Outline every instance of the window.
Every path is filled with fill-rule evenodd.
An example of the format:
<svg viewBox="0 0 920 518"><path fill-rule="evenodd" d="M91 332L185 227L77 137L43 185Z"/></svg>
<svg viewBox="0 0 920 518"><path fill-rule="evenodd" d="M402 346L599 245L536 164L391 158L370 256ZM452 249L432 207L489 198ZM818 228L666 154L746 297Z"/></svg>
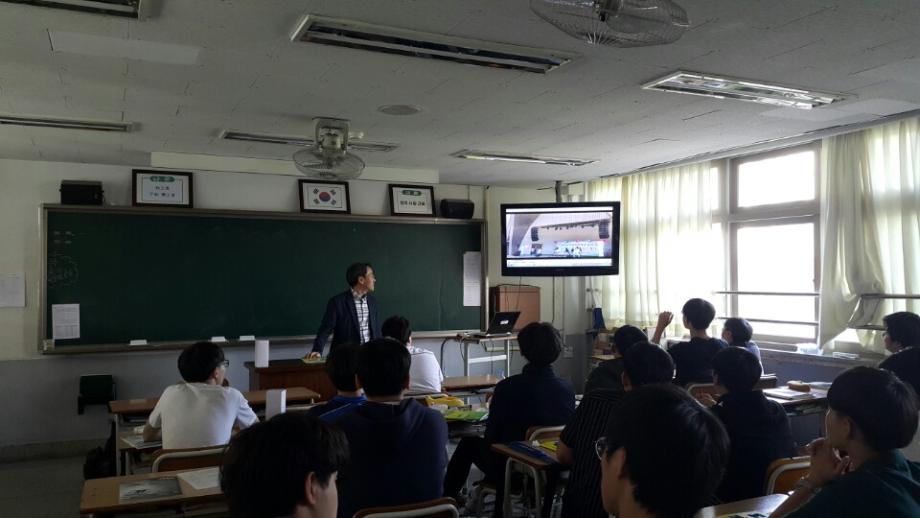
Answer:
<svg viewBox="0 0 920 518"><path fill-rule="evenodd" d="M819 261L818 147L815 143L810 145L728 160L728 173L723 184L726 189L728 210L718 213L718 223L726 243L727 281L728 289L723 291L722 303L726 311L719 314L741 316L750 321L754 329L756 339L791 343L817 340Z"/></svg>

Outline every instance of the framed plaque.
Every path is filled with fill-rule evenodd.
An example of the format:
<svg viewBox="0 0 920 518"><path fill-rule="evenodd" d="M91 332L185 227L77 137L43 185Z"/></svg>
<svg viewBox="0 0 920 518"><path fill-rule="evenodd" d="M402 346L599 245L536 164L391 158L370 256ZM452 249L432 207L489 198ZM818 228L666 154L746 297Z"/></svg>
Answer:
<svg viewBox="0 0 920 518"><path fill-rule="evenodd" d="M391 211L391 215L404 216L434 217L434 207L433 186L406 185L388 184L389 190Z"/></svg>
<svg viewBox="0 0 920 518"><path fill-rule="evenodd" d="M168 206L193 208L193 174L189 172L164 171L136 169L132 171L133 199L133 206Z"/></svg>

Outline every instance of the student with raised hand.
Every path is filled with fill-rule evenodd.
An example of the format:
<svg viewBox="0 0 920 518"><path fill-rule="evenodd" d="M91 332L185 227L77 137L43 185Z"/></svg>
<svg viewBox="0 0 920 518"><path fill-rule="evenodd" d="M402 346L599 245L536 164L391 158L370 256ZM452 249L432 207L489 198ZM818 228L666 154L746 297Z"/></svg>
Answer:
<svg viewBox="0 0 920 518"><path fill-rule="evenodd" d="M600 465L597 461L594 443L605 431L607 423L617 404L627 392L615 389L599 389L585 394L573 417L562 432L556 455L560 462L571 466L568 483L563 497L562 518L605 518L609 515L604 509L598 489L601 478ZM671 357L658 346L646 341L631 345L623 358L624 371L621 375L621 385L628 391L650 384L672 382L674 367Z"/></svg>
<svg viewBox="0 0 920 518"><path fill-rule="evenodd" d="M697 298L687 300L682 309L684 327L690 331L690 340L676 344L668 349L675 363L676 369L675 383L682 386L694 383L712 383L712 358L721 350L728 346L726 342L720 339L708 336L707 330L715 317L715 308L710 302Z"/></svg>
<svg viewBox="0 0 920 518"><path fill-rule="evenodd" d="M628 393L618 405L607 426L606 433L594 446L601 465L601 496L605 510L618 518L690 518L702 507L710 504L713 494L721 479L728 458L729 440L720 421L697 402L684 390L672 385L656 384L642 387Z"/></svg>
<svg viewBox="0 0 920 518"><path fill-rule="evenodd" d="M332 420L351 412L358 407L364 404L367 400L361 389L357 387L356 378L356 370L359 345L355 344L344 344L330 351L325 363L325 371L337 391L336 395L324 404L316 405L308 410L308 414L326 421Z"/></svg>
<svg viewBox="0 0 920 518"><path fill-rule="evenodd" d="M412 345L411 327L407 318L400 316L392 316L383 323L381 330L384 337L392 338L404 344L407 348L411 356L409 394L429 394L441 392L443 379L444 377L437 359L434 353L426 349L416 347Z"/></svg>
<svg viewBox="0 0 920 518"><path fill-rule="evenodd" d="M826 438L814 440L809 446L811 464L808 475L797 483L795 492L770 516L809 517L920 517L920 464L906 460L899 450L911 441L918 429L918 406L914 390L889 371L860 366L841 373L832 383L827 398L829 407L825 419Z"/></svg>
<svg viewBox="0 0 920 518"><path fill-rule="evenodd" d="M612 337L614 348L619 357L601 362L589 375L586 381L584 391L585 395L597 389L614 389L623 390L621 378L624 371L623 358L632 345L641 342L646 342L648 338L645 333L637 327L627 324L617 328Z"/></svg>
<svg viewBox="0 0 920 518"><path fill-rule="evenodd" d="M233 427L245 428L255 423L258 419L243 395L237 389L223 386L228 363L220 347L210 342L198 342L184 349L178 359L178 368L184 382L167 387L159 399L144 428L143 435L145 441L152 441L161 436L163 449L181 449L223 445L229 441Z"/></svg>
<svg viewBox="0 0 920 518"><path fill-rule="evenodd" d="M278 414L267 422L257 424L241 432L232 439L223 457L220 476L221 489L226 497L230 515L237 518L271 518L280 517L305 518L334 518L337 512L338 500L336 481L337 473L348 459L348 446L344 434L339 430L303 413Z"/></svg>
<svg viewBox="0 0 920 518"><path fill-rule="evenodd" d="M462 439L450 460L444 482L444 496L456 498L466 482L473 462L481 469L489 482L495 484L497 491L496 502L502 502L503 492L505 457L490 451L491 444L524 440L527 429L532 426L555 426L567 424L575 409L575 394L570 381L557 377L552 367L562 350L562 338L558 330L547 322L534 322L524 327L518 334L518 342L521 354L528 361L520 374L504 379L496 385L489 409L489 413L484 438L466 436ZM495 516L501 516L502 505L495 505Z"/></svg>
<svg viewBox="0 0 920 518"><path fill-rule="evenodd" d="M724 424L731 442L730 456L725 476L716 494L722 501L727 502L762 496L766 469L774 460L796 456L796 451L787 414L780 404L767 399L762 391L753 389L763 373L757 358L747 350L739 347L729 347L717 353L713 359L714 383L728 391L715 403L711 398L707 398L713 412Z"/></svg>
<svg viewBox="0 0 920 518"><path fill-rule="evenodd" d="M349 441L350 460L339 476L339 517L349 518L358 510L368 507L402 505L434 499L441 497L446 463L447 424L440 413L425 407L414 399L402 399L409 385L410 355L404 344L389 338L373 339L359 348L356 374L359 385L364 391L368 401L348 414L329 421L342 429Z"/></svg>
<svg viewBox="0 0 920 518"><path fill-rule="evenodd" d="M753 329L749 322L742 318L733 317L725 320L721 336L723 340L731 346L738 347L745 349L754 355L758 361L762 363L760 351L756 343L752 341Z"/></svg>
<svg viewBox="0 0 920 518"><path fill-rule="evenodd" d="M879 367L893 372L903 381L911 385L916 392L920 395L920 316L910 312L895 312L882 318L885 327L884 336L884 343L887 350L893 354L880 363Z"/></svg>

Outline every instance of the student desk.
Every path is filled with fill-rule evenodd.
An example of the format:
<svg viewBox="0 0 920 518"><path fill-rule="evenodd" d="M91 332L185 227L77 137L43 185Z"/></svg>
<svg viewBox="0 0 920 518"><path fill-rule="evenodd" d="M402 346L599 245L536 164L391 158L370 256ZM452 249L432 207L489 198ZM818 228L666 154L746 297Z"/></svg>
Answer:
<svg viewBox="0 0 920 518"><path fill-rule="evenodd" d="M327 401L336 395L336 390L325 371L325 361L304 362L301 358L293 359L272 360L267 367L255 367L254 362L250 361L244 363L245 368L249 371L249 390L261 390L294 387L308 387L319 393L318 401Z"/></svg>
<svg viewBox="0 0 920 518"><path fill-rule="evenodd" d="M491 445L491 450L512 460L516 461L533 468L537 471L545 473L546 481L539 517L550 517L556 488L562 473L568 470L567 466L559 463L554 451L541 447L536 449L548 456L548 459L528 454L513 448L507 444L497 443ZM510 486L506 477L504 501L504 516L512 516L509 492ZM518 443L529 445L525 440Z"/></svg>
<svg viewBox="0 0 920 518"><path fill-rule="evenodd" d="M510 376L511 341L517 340L517 333L510 334L490 335L477 336L470 334L458 334L453 337L445 339L457 341L463 349L462 353L464 361L464 367L463 376L469 376L470 364L477 363L491 362L504 360L505 366L505 375ZM471 359L469 354L471 345L489 343L496 341L501 341L504 345L504 355L492 355L479 358Z"/></svg>
<svg viewBox="0 0 920 518"><path fill-rule="evenodd" d="M121 456L131 448L124 444L121 438L123 434L122 430L129 418L141 418L145 420L154 409L159 398L142 399L118 400L109 402L109 411L113 416L116 427L116 435L117 441L115 462L117 466ZM291 387L286 389L286 400L287 404L296 403L311 403L320 396L317 392L303 387ZM254 411L266 407L267 390L257 390L242 393ZM119 473L125 474L127 467L126 462L121 462Z"/></svg>
<svg viewBox="0 0 920 518"><path fill-rule="evenodd" d="M442 383L442 391L447 393L454 392L460 392L492 388L502 379L491 375L483 376L469 376L445 377Z"/></svg>
<svg viewBox="0 0 920 518"><path fill-rule="evenodd" d="M769 396L769 392L764 392L768 399L780 404L785 409L787 414L791 416L796 416L805 415L822 412L827 408L827 390L813 389L808 393L815 395L813 397L804 399L792 400Z"/></svg>
<svg viewBox="0 0 920 518"><path fill-rule="evenodd" d="M761 516L765 517L770 514L789 497L784 494L773 494L765 496L712 506L706 507L697 512L694 518L714 518L726 516L738 515L738 518L746 518L753 513L757 513Z"/></svg>
<svg viewBox="0 0 920 518"><path fill-rule="evenodd" d="M181 495L148 500L124 502L119 502L119 488L122 483L135 481L146 480L175 476L179 474L199 470L180 470L146 474L92 479L84 482L80 503L80 513L84 515L97 516L106 516L118 513L150 511L169 509L175 509L189 506L223 501L224 497L219 487L213 487L196 490L180 478L178 480L182 493Z"/></svg>

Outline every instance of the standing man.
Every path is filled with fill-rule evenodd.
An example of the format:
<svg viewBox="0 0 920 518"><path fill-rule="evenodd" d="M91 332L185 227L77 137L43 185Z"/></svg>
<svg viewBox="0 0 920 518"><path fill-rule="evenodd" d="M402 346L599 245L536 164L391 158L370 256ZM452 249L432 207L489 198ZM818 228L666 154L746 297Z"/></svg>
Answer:
<svg viewBox="0 0 920 518"><path fill-rule="evenodd" d="M378 307L376 299L372 294L376 280L373 269L369 263L355 263L347 268L346 277L350 289L329 299L322 322L316 334L313 347L308 358L320 358L330 334L333 334L330 351L341 344L348 343L362 344L376 338L382 337L378 316Z"/></svg>

